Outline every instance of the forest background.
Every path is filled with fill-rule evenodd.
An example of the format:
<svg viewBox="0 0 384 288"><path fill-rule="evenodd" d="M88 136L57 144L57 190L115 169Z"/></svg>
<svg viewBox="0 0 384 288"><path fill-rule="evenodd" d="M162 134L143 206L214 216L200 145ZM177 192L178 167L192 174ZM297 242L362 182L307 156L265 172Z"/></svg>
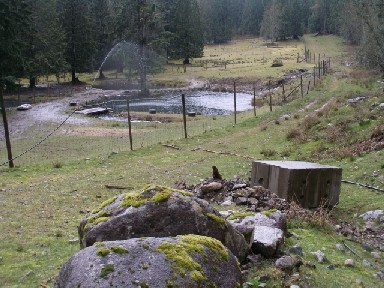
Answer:
<svg viewBox="0 0 384 288"><path fill-rule="evenodd" d="M231 39L245 35L260 36L272 41L298 38L306 33L331 34L341 35L350 43L359 46L358 59L365 67L384 69L384 1L380 0L366 1L358 0L160 0L11 0L1 0L0 5L0 78L7 89L11 89L16 78L27 78L32 89L40 75L56 75L58 80L63 73L71 72L71 83L79 82L76 73L97 71L108 52L122 41L134 45L129 55L115 55L105 68L122 70L129 67L130 72L139 74L144 86L146 73L159 71L168 60L178 59L187 63L192 59L202 57L204 44L228 43ZM159 56L149 57L151 53ZM152 59L146 62L142 59Z"/></svg>

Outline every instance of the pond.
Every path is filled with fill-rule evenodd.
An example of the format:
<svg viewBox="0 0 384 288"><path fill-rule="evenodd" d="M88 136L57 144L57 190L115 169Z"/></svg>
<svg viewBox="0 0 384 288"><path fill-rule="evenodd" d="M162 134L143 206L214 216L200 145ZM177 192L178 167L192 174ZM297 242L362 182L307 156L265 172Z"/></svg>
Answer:
<svg viewBox="0 0 384 288"><path fill-rule="evenodd" d="M196 112L197 114L208 115L229 115L233 113L234 109L234 97L232 93L205 91L194 91L185 93L186 99L186 112ZM181 92L168 92L161 95L148 97L128 96L130 103L130 110L138 112L147 112L154 109L157 113L182 114L182 99ZM127 95L113 96L109 101L103 103L103 106L110 108L115 112L125 111ZM253 95L244 93L236 93L236 107L237 111L244 111L252 109L252 104Z"/></svg>

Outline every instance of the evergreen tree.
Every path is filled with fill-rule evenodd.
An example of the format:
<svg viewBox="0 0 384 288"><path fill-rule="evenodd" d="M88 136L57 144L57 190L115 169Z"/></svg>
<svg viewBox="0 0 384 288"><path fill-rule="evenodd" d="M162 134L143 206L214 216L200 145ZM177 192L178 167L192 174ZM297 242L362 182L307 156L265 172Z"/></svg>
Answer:
<svg viewBox="0 0 384 288"><path fill-rule="evenodd" d="M244 34L250 35L254 35L258 36L260 33L261 23L263 16L263 15L265 8L265 2L267 1L261 0L246 0L243 8L242 15L241 20L242 18L241 25L241 33Z"/></svg>
<svg viewBox="0 0 384 288"><path fill-rule="evenodd" d="M57 19L56 6L56 2L53 0L36 0L32 2L31 11L31 23L27 26L28 31L24 36L25 42L28 46L25 57L24 68L26 76L29 77L30 83L30 88L35 87L37 76L54 74L59 76L59 74L67 69L66 63L63 54L65 47L63 31L62 30Z"/></svg>
<svg viewBox="0 0 384 288"><path fill-rule="evenodd" d="M189 62L189 58L201 57L203 55L204 41L202 28L200 20L200 14L198 5L196 0L176 0L175 6L171 13L172 15L171 21L169 27L169 32L171 32L173 36L171 40L168 55L171 59L177 59L184 58L185 62Z"/></svg>
<svg viewBox="0 0 384 288"><path fill-rule="evenodd" d="M2 122L4 129L4 133L8 159L8 163L10 168L14 167L11 144L5 106L3 96L4 87L9 88L14 82L15 77L22 75L24 49L23 34L25 27L29 26L30 7L27 1L4 0L0 2L0 86L0 106L2 117Z"/></svg>
<svg viewBox="0 0 384 288"><path fill-rule="evenodd" d="M97 69L100 68L100 78L103 78L104 76L100 67L104 59L109 51L112 47L113 43L112 30L112 21L110 12L109 1L107 0L95 0L91 2L90 13L90 22L95 52L94 54L93 67Z"/></svg>
<svg viewBox="0 0 384 288"><path fill-rule="evenodd" d="M359 54L360 62L366 66L372 68L378 68L384 73L384 0L373 0L368 2L361 0L354 0L354 5L356 5L359 16L364 23Z"/></svg>
<svg viewBox="0 0 384 288"><path fill-rule="evenodd" d="M262 22L261 21L260 35L267 39L271 40L275 40L277 41L282 34L283 26L282 15L282 10L280 4L275 0L273 0L269 7L264 11Z"/></svg>
<svg viewBox="0 0 384 288"><path fill-rule="evenodd" d="M218 44L219 43L225 43L231 40L232 36L232 23L231 2L230 0L210 0L208 8L205 16L206 18L206 41Z"/></svg>
<svg viewBox="0 0 384 288"><path fill-rule="evenodd" d="M65 32L66 50L65 57L66 55L66 60L69 64L71 69L71 80L73 84L79 83L76 73L81 72L88 72L93 71L93 62L95 50L95 45L93 37L92 39L90 16L90 6L88 0L58 0L59 13L62 26Z"/></svg>

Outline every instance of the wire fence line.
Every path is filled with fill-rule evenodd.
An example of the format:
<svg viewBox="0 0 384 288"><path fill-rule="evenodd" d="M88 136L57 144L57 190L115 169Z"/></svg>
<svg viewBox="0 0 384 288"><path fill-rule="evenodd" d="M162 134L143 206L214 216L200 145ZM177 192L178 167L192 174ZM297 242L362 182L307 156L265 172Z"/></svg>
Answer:
<svg viewBox="0 0 384 288"><path fill-rule="evenodd" d="M225 129L250 118L256 116L256 109L252 114L252 107L249 112L241 113L235 112L229 116L208 116L188 117L184 125L182 115L171 123L162 123L154 121L131 122L132 133L130 138L128 127L128 118L122 121L103 121L95 119L94 124L85 126L69 123L68 119L76 117L76 110L72 111L65 120L47 125L38 125L23 134L12 139L12 150L17 167L33 164L53 163L58 165L62 162L69 161L86 160L97 157L105 158L114 153L129 151L131 147L135 150L161 143L166 144L179 139L185 138L185 128L189 137L195 137L216 129ZM318 84L321 77L329 72L330 60L320 67L314 66L313 71L305 71L283 82L268 82L268 91L261 99L256 97L254 91L254 99L262 100L263 108L257 107L258 110L263 109L272 111L274 106L281 105L298 97L303 97ZM0 145L0 169L8 164L5 141L1 140ZM154 115L148 114L148 120ZM253 103L254 107L261 104Z"/></svg>

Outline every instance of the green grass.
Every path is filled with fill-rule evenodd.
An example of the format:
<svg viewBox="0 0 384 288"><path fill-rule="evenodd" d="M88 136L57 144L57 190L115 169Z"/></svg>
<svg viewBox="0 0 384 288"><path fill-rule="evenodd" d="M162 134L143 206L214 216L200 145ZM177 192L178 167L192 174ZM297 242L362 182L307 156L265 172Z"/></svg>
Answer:
<svg viewBox="0 0 384 288"><path fill-rule="evenodd" d="M384 102L382 94L375 77L344 67L341 60L346 56L345 49L338 38L305 36L307 47L314 51L325 52L336 59L333 74L323 78L320 85L310 91L308 96L292 98L288 104L274 107L272 112L265 106L257 111L257 117L253 117L253 111L238 114L238 124L233 126L233 117L224 117L217 120L210 118L189 122L189 139L184 139L181 123L136 127L135 151L129 151L127 134L111 135L109 129L124 130L124 126L105 125L97 122L90 128L110 134L106 138L102 135L77 134L56 133L40 148L17 160L15 169L0 168L0 270L0 282L3 287L36 287L40 285L52 286L61 265L79 249L77 244L70 244L69 240L77 237L77 227L87 211L92 211L104 201L122 192L108 188L104 185L130 186L137 190L149 184L170 186L178 180L185 180L189 185L211 176L213 164L218 167L222 176L228 179L238 176L245 179L250 177L251 159L282 159L314 161L343 168L343 178L384 187L382 178L370 176L378 169L383 174L384 150L360 153L350 157L340 151L341 142L349 147L369 138L374 128L383 125L383 114L371 108L372 102ZM329 271L324 264L318 264L316 270L305 268L299 273L314 287L354 287L357 278L361 278L367 287L379 287L380 283L371 274L376 271L358 264L354 269L342 267ZM353 215L384 207L384 194L348 184L341 184L340 204L331 212L336 219L348 221L358 221ZM262 48L259 40L243 40L238 40L228 45L207 47L205 54L208 60L232 59L246 53L263 55L271 61L284 49L293 56L291 60L282 60L289 65L295 65L297 51L292 42L284 43L281 48ZM341 240L338 236L328 229L292 227L291 231L299 235L301 239L289 240L288 244L300 243L306 253L304 260L314 262L310 252L325 248L326 255L336 264L342 262L345 257L357 259L346 252L333 251L334 244ZM216 67L205 70L198 68L178 76L181 80L190 77L228 77L263 78L270 73L271 77L278 77L283 72L258 64L258 73L246 67L250 62L243 65L233 64L232 75ZM54 125L31 130L25 139L13 139L16 152L21 152L46 135ZM254 277L277 273L269 283L270 287L281 287L281 281L276 270L265 265L253 273ZM325 132L329 123L346 130L346 136L337 141L331 141ZM370 95L370 99L355 107L347 104L347 99L361 94ZM301 139L287 140L287 134L293 129L299 129L305 137ZM313 127L304 129L307 115L316 115L319 121ZM336 100L321 114L314 112L332 98ZM169 79L177 75L176 70L155 77ZM159 145L159 142L175 145L179 150ZM290 119L276 121L283 114L291 114ZM3 141L0 145L0 159L4 158ZM325 149L333 151L332 155L319 153ZM68 125L64 129L73 130L79 127ZM275 151L267 157L260 152ZM296 42L298 47L304 47L304 43ZM302 109L311 103L315 103L307 109Z"/></svg>

